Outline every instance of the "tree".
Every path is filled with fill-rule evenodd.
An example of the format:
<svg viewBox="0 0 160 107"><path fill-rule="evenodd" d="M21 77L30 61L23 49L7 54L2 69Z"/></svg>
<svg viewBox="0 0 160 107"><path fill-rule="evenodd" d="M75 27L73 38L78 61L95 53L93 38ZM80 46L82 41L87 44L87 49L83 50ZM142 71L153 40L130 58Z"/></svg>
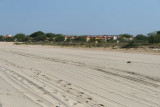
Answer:
<svg viewBox="0 0 160 107"><path fill-rule="evenodd" d="M160 34L160 31L157 31L157 34Z"/></svg>
<svg viewBox="0 0 160 107"><path fill-rule="evenodd" d="M17 34L13 37L17 40L15 41L22 42L26 41L26 35L22 33L18 33L20 34Z"/></svg>
<svg viewBox="0 0 160 107"><path fill-rule="evenodd" d="M148 39L149 43L153 44L154 43L160 43L160 32L155 33L157 34L151 33L148 34Z"/></svg>
<svg viewBox="0 0 160 107"><path fill-rule="evenodd" d="M56 37L60 36L64 36L65 35L59 34L55 34Z"/></svg>
<svg viewBox="0 0 160 107"><path fill-rule="evenodd" d="M0 41L4 41L5 40L3 36L1 34L0 36Z"/></svg>
<svg viewBox="0 0 160 107"><path fill-rule="evenodd" d="M155 43L160 43L160 33L157 33L155 37Z"/></svg>
<svg viewBox="0 0 160 107"><path fill-rule="evenodd" d="M13 42L14 40L14 38L12 37L7 37L6 36L5 41L9 42Z"/></svg>
<svg viewBox="0 0 160 107"><path fill-rule="evenodd" d="M69 39L68 37L67 42L71 42L72 41L70 37Z"/></svg>
<svg viewBox="0 0 160 107"><path fill-rule="evenodd" d="M79 42L86 42L86 36L80 36L76 38L75 37L74 41Z"/></svg>
<svg viewBox="0 0 160 107"><path fill-rule="evenodd" d="M52 38L58 36L56 34L52 33L46 33L45 36L49 38Z"/></svg>
<svg viewBox="0 0 160 107"><path fill-rule="evenodd" d="M64 36L57 36L55 39L56 42L63 42L65 40Z"/></svg>
<svg viewBox="0 0 160 107"><path fill-rule="evenodd" d="M46 37L44 36L37 36L36 38L35 36L33 40L36 41L45 41Z"/></svg>
<svg viewBox="0 0 160 107"><path fill-rule="evenodd" d="M104 41L101 39L97 39L95 40L99 43L102 43Z"/></svg>
<svg viewBox="0 0 160 107"><path fill-rule="evenodd" d="M26 35L25 41L30 41L31 39L31 37L27 36Z"/></svg>
<svg viewBox="0 0 160 107"><path fill-rule="evenodd" d="M126 40L122 37L120 36L118 39L118 41L122 42L126 42Z"/></svg>
<svg viewBox="0 0 160 107"><path fill-rule="evenodd" d="M140 44L135 42L136 41L129 41L127 45L123 46L123 48L137 48L141 45Z"/></svg>
<svg viewBox="0 0 160 107"><path fill-rule="evenodd" d="M135 37L135 41L140 42L147 42L148 41L148 37L144 36L146 35L139 34Z"/></svg>
<svg viewBox="0 0 160 107"><path fill-rule="evenodd" d="M55 40L51 37L50 39L49 37L49 41L53 41Z"/></svg>
<svg viewBox="0 0 160 107"><path fill-rule="evenodd" d="M44 41L46 38L45 33L41 31L38 31L33 33L29 36L32 37L34 41Z"/></svg>
<svg viewBox="0 0 160 107"><path fill-rule="evenodd" d="M120 37L128 38L133 37L133 35L127 34L121 34Z"/></svg>
<svg viewBox="0 0 160 107"><path fill-rule="evenodd" d="M96 41L96 39L94 37L92 38L87 42L90 42L95 43Z"/></svg>
<svg viewBox="0 0 160 107"><path fill-rule="evenodd" d="M45 33L41 31L38 31L33 33L29 36L33 38L38 37L45 37Z"/></svg>
<svg viewBox="0 0 160 107"><path fill-rule="evenodd" d="M155 43L155 35L151 34L147 34L149 35L148 38L148 42L152 44Z"/></svg>

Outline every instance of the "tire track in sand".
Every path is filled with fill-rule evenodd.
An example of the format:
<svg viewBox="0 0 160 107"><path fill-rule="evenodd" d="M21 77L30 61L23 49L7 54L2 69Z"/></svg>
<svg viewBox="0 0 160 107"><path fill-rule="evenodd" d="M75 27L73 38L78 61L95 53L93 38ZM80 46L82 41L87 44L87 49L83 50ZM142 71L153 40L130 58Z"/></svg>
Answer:
<svg viewBox="0 0 160 107"><path fill-rule="evenodd" d="M61 84L63 87L58 86L60 87L57 89L54 86L53 88L53 84L49 85L47 84L49 83L41 80L37 80L32 78L32 79L25 76L25 77L21 74L17 74L17 73L8 69L0 67L2 68L0 69L4 71L0 74L1 78L2 77L8 82L17 89L19 90L23 90L23 94L30 98L31 99L35 102L42 106L46 107L50 107L54 106L59 107L91 107L89 106L96 107L106 107L106 106L102 104L98 104L89 96L88 96L84 94L86 93L76 91L76 95L77 95L77 92L79 93L79 96L76 96L77 97L81 96L80 100L78 102L78 100L76 101L75 99L78 99L73 97L74 93L72 93L74 91L70 91L73 90L73 89L69 87L67 89L69 88L70 90L65 90L69 93L71 93L71 95L69 96L70 98L63 93L59 92L61 91L56 91L59 89L61 89L64 87L66 87L71 85L70 83L63 81L59 81L59 83L63 82L63 84ZM35 100L36 99L38 100ZM67 102L68 101L70 102Z"/></svg>
<svg viewBox="0 0 160 107"><path fill-rule="evenodd" d="M113 72L107 71L103 69L97 68L92 68L98 71L99 71L109 74L107 75L111 75L111 76L120 78L127 79L127 80L139 83L143 83L141 84L146 85L152 86L156 88L159 88L159 85L154 83L153 81L149 81L152 80L152 78L147 78L151 80L147 81L149 80L139 78L139 77L133 75L129 75L132 73L125 73L127 74L123 73L115 72L116 71ZM47 60L55 62L58 62L67 64L68 62L68 61L56 59L47 58L38 56L34 57L36 56L33 56L29 58L34 58L39 59L37 58L44 60L44 59ZM72 64L78 66L85 66L85 67L87 66L78 62L72 62L69 64ZM24 55L24 53L22 56L28 57L31 55ZM144 77L143 75L142 77ZM90 69L90 66L89 67Z"/></svg>

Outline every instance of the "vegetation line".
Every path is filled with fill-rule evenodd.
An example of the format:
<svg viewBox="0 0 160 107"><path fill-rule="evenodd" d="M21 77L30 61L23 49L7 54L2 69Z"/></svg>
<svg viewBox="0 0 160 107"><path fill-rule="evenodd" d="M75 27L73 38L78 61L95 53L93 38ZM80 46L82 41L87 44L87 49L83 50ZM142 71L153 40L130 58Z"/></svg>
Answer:
<svg viewBox="0 0 160 107"><path fill-rule="evenodd" d="M140 34L134 37L134 36L129 34L113 35L107 36L109 35L93 36L72 36L59 34L49 33L45 33L41 31L36 31L38 32L35 32L30 35L26 35L22 33L17 34L13 36L0 36L0 41L13 42L17 42L16 45L24 44L29 45L47 45L60 46L79 47L86 47L90 48L95 47L105 47L103 48L112 47L113 49L120 48L136 48L149 46L147 47L152 48L160 48L160 31L155 32L153 33L149 33L147 36ZM23 42L24 43L19 43L19 42Z"/></svg>

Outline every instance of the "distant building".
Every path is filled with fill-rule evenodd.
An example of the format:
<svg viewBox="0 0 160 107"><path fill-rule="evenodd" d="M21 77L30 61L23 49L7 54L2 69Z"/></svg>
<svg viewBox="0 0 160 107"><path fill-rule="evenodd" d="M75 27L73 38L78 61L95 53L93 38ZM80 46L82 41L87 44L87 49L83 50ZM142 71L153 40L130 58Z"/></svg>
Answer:
<svg viewBox="0 0 160 107"><path fill-rule="evenodd" d="M113 40L118 40L118 36L113 36Z"/></svg>
<svg viewBox="0 0 160 107"><path fill-rule="evenodd" d="M134 40L134 37L127 38L123 37L126 41L130 41Z"/></svg>
<svg viewBox="0 0 160 107"><path fill-rule="evenodd" d="M67 39L74 39L78 37L76 36L65 36L65 41L67 41Z"/></svg>
<svg viewBox="0 0 160 107"><path fill-rule="evenodd" d="M94 37L88 36L87 36L86 40L87 42L92 38Z"/></svg>
<svg viewBox="0 0 160 107"><path fill-rule="evenodd" d="M2 36L5 38L10 37L12 37L12 35L11 35Z"/></svg>

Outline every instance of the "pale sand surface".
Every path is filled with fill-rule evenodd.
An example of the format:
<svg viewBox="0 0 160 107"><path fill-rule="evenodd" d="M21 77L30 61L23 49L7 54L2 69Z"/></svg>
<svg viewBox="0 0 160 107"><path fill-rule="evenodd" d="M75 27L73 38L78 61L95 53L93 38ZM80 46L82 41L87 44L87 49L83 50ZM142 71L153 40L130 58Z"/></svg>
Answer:
<svg viewBox="0 0 160 107"><path fill-rule="evenodd" d="M143 53L135 53L114 51L98 50L94 50L66 48L61 48L45 46L17 46L10 43L0 43L0 107L160 107L160 55L156 55ZM127 61L131 61L131 63L127 63Z"/></svg>

